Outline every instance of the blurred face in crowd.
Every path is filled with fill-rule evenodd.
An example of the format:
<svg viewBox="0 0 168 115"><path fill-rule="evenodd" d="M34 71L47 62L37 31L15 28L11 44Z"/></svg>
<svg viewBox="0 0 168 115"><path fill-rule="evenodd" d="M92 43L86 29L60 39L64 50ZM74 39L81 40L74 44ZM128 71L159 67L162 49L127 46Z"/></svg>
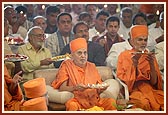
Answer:
<svg viewBox="0 0 168 115"><path fill-rule="evenodd" d="M133 46L136 51L144 51L147 45L147 40L149 39L145 36L140 36L140 37L132 39L133 43Z"/></svg>
<svg viewBox="0 0 168 115"><path fill-rule="evenodd" d="M72 4L72 10L77 14L79 14L84 11L84 5L82 4Z"/></svg>
<svg viewBox="0 0 168 115"><path fill-rule="evenodd" d="M67 33L69 33L71 31L72 27L72 21L69 15L62 15L64 16L60 16L58 23L58 26L59 30L62 34Z"/></svg>
<svg viewBox="0 0 168 115"><path fill-rule="evenodd" d="M107 24L107 29L109 35L110 33L110 36L115 37L116 36L119 29L119 25L117 21L112 21Z"/></svg>
<svg viewBox="0 0 168 115"><path fill-rule="evenodd" d="M137 18L136 16L135 23L137 25L147 25L147 23L145 19L143 17L139 16Z"/></svg>
<svg viewBox="0 0 168 115"><path fill-rule="evenodd" d="M50 26L56 26L57 22L56 19L59 13L60 12L54 12L56 13L51 12L50 14L46 15L47 21Z"/></svg>
<svg viewBox="0 0 168 115"><path fill-rule="evenodd" d="M92 24L91 26L92 22L92 18L89 16L84 17L81 21L83 21L87 23L91 28Z"/></svg>
<svg viewBox="0 0 168 115"><path fill-rule="evenodd" d="M32 4L27 4L25 5L27 9L27 15L31 16L32 15L34 14L34 5Z"/></svg>
<svg viewBox="0 0 168 115"><path fill-rule="evenodd" d="M104 31L106 27L105 26L106 21L107 17L108 16L100 15L95 21L95 25L96 29Z"/></svg>
<svg viewBox="0 0 168 115"><path fill-rule="evenodd" d="M13 7L9 7L5 9L5 16L9 22L10 25L12 25L17 22L17 18L16 9L15 11Z"/></svg>
<svg viewBox="0 0 168 115"><path fill-rule="evenodd" d="M122 21L125 26L125 27L130 28L132 25L132 20L131 22L132 18L132 14L131 13L123 12L121 18Z"/></svg>
<svg viewBox="0 0 168 115"><path fill-rule="evenodd" d="M29 40L32 45L35 49L40 49L44 43L45 37L44 31L42 29L38 28L34 28L30 34L29 35Z"/></svg>
<svg viewBox="0 0 168 115"><path fill-rule="evenodd" d="M116 14L116 11L118 7L117 4L108 4L107 6L108 12L112 15Z"/></svg>
<svg viewBox="0 0 168 115"><path fill-rule="evenodd" d="M70 4L63 4L65 9L65 13L66 12L70 13L71 12L71 8Z"/></svg>
<svg viewBox="0 0 168 115"><path fill-rule="evenodd" d="M7 20L8 19L4 19L4 36L5 38L8 34L9 28L9 24Z"/></svg>
<svg viewBox="0 0 168 115"><path fill-rule="evenodd" d="M37 4L36 11L36 15L38 15L45 16L45 12L46 8L48 5L44 4Z"/></svg>
<svg viewBox="0 0 168 115"><path fill-rule="evenodd" d="M86 39L87 42L89 38L89 29L86 25L82 24L78 26L77 25L75 36L75 38L81 38L81 37Z"/></svg>
<svg viewBox="0 0 168 115"><path fill-rule="evenodd" d="M80 49L76 51L71 54L72 56L72 58L75 64L76 65L80 67L85 67L87 60L88 56L87 49L83 48Z"/></svg>
<svg viewBox="0 0 168 115"><path fill-rule="evenodd" d="M33 25L36 26L40 26L43 30L44 32L47 26L46 21L45 19L41 17L42 18L36 18L34 21Z"/></svg>
<svg viewBox="0 0 168 115"><path fill-rule="evenodd" d="M88 5L86 11L91 15L93 19L95 19L97 14L97 7L94 5Z"/></svg>
<svg viewBox="0 0 168 115"><path fill-rule="evenodd" d="M22 13L17 13L17 15L18 21L20 25L23 25L27 18L26 14Z"/></svg>

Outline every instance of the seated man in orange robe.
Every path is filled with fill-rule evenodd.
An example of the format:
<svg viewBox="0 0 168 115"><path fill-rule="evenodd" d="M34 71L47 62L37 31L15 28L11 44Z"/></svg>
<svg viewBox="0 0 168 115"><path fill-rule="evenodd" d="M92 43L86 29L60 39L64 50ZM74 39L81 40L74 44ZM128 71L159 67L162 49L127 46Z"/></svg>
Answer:
<svg viewBox="0 0 168 115"><path fill-rule="evenodd" d="M83 38L78 38L76 39L71 41L70 44L71 55L71 59L64 61L61 65L58 72L57 77L52 83L52 85L53 87L58 89L61 91L69 91L74 93L74 98L72 98L66 102L66 110L69 111L76 111L82 109L88 109L93 107L96 106L103 108L103 110L115 110L117 109L113 106L116 102L117 101L111 98L101 98L100 99L99 94L103 91L108 87L101 89L92 89L86 86L89 84L100 84L102 83L100 75L99 76L98 71L96 68L95 64L91 63L87 61L88 56L87 51L87 43L85 39Z"/></svg>
<svg viewBox="0 0 168 115"><path fill-rule="evenodd" d="M15 75L12 80L11 76L10 76L8 71L5 65L4 68L4 110L7 111L18 111L22 109L20 108L22 104L23 100L23 96L20 86L18 85L18 81L19 82L23 79L21 78L23 77L19 76L22 72L21 71L16 74Z"/></svg>
<svg viewBox="0 0 168 115"><path fill-rule="evenodd" d="M162 89L162 79L157 62L154 53L150 52L146 49L147 43L148 37L147 39L148 34L148 30L146 26L142 25L134 25L130 30L130 36L133 41L133 49L131 50L127 50L123 52L119 55L117 67L117 77L127 84L129 91L130 97L130 103L134 103L135 107L141 108L148 111L157 111L164 110L164 93Z"/></svg>

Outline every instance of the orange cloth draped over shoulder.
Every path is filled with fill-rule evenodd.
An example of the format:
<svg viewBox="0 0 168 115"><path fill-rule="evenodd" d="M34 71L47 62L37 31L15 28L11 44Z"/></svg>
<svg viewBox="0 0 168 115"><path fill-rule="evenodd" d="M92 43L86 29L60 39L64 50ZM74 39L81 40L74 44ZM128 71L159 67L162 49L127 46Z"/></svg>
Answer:
<svg viewBox="0 0 168 115"><path fill-rule="evenodd" d="M57 74L56 79L52 82L52 86L57 89L62 85L62 83L68 80L68 86L75 86L79 84L85 84L83 85L92 84L102 83L100 75L99 75L95 65L93 63L87 62L86 65L85 69L79 68L81 67L76 66L72 60L65 60L61 65ZM75 97L66 102L66 109L68 110L72 110L87 109L94 106L94 104L95 104L102 107L106 110L111 110L116 108L112 106L112 103L116 103L114 99L106 98L108 99L99 98L99 94L98 94L97 90L93 89L87 89L83 91L73 91ZM92 96L92 98L87 98L89 99L85 98L90 96Z"/></svg>
<svg viewBox="0 0 168 115"><path fill-rule="evenodd" d="M149 82L152 76L150 74L150 67L149 63L146 59L145 57L146 55L144 54L141 56L138 62L138 71L139 73L137 77L136 74L136 68L135 68L131 59L132 55L133 57L133 52L135 52L135 50L131 49L133 50L128 50L123 52L119 55L117 69L117 74L118 78L125 82L127 85L129 90L130 96L130 102L135 104L136 106L145 110L151 111L152 110L156 111L160 110L164 108L164 93L162 89L162 78L159 69L156 59L154 59L154 64L157 75L157 82L156 86L152 86Z"/></svg>
<svg viewBox="0 0 168 115"><path fill-rule="evenodd" d="M12 83L12 79L8 72L7 68L6 67L5 65L4 68L4 81L5 79L4 84L4 110L7 111L19 111L20 109L21 103L22 105L21 100L23 99L23 95L20 87L18 84L16 91L15 89L16 92L16 95L11 95L9 91L8 90L8 86Z"/></svg>

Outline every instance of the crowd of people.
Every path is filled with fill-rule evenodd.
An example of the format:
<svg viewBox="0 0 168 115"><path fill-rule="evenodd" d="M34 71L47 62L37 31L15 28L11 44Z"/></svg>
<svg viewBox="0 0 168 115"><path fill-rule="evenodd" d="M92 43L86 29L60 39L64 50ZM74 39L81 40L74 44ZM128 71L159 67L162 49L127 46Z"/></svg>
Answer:
<svg viewBox="0 0 168 115"><path fill-rule="evenodd" d="M4 106L6 110L16 111L21 110L19 106L23 105L25 92L24 88L24 84L34 79L33 76L33 72L38 69L55 68L59 68L56 78L51 85L52 87L61 91L68 91L73 93L74 97L66 102L66 111L76 111L82 109L88 109L96 106L101 107L105 110L114 110L118 109L110 103L114 103L120 105L119 101L112 98L100 98L100 93L107 89L107 87L103 89L91 89L86 85L90 83L95 84L102 83L101 77L96 69L96 66L110 66L116 74L118 78L128 86L130 100L124 100L124 106L128 103L132 103L136 109L136 107L148 111L164 111L164 38L164 4L5 4L4 9L4 55L15 53L26 55L29 59L19 62L4 62L5 84ZM5 38L13 35L16 34L25 42L23 44L13 47L13 44L8 44ZM60 61L55 61L51 58L67 53L71 54L71 59ZM10 100L6 99L10 96ZM47 110L46 107L42 110Z"/></svg>

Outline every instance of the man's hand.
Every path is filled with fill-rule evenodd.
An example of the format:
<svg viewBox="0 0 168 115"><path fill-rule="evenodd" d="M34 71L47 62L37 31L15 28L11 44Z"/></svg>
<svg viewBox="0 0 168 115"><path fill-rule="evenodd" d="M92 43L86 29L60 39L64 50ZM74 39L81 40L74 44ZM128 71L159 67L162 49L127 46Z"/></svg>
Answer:
<svg viewBox="0 0 168 115"><path fill-rule="evenodd" d="M54 62L51 58L47 58L45 59L40 61L40 65L42 66L45 65L49 65L53 63Z"/></svg>
<svg viewBox="0 0 168 115"><path fill-rule="evenodd" d="M22 73L22 71L20 71L14 75L13 79L13 83L16 84L20 82L23 78L20 76Z"/></svg>
<svg viewBox="0 0 168 115"><path fill-rule="evenodd" d="M141 54L137 53L136 53L132 56L132 60L135 67L137 67L139 58L141 57Z"/></svg>
<svg viewBox="0 0 168 115"><path fill-rule="evenodd" d="M81 90L82 91L88 88L87 86L82 84L79 84L75 86L74 89L77 90Z"/></svg>

